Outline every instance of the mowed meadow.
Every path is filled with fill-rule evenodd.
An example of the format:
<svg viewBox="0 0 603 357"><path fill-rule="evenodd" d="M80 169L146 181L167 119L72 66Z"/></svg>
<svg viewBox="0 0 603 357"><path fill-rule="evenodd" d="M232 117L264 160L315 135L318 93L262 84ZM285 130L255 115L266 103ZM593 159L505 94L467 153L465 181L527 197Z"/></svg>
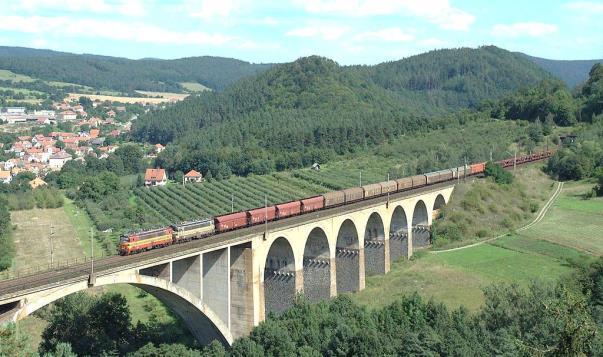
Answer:
<svg viewBox="0 0 603 357"><path fill-rule="evenodd" d="M562 191L541 221L527 229L517 232L511 229L508 234L483 244L462 249L442 252L420 251L409 261L399 261L393 264L391 272L385 275L367 278L366 290L354 295L355 300L370 307L379 307L387 305L403 295L418 291L422 296L440 301L451 307L465 306L475 312L484 302L483 287L498 283L515 283L525 286L534 281L541 281L551 283L572 273L576 267L587 263L603 255L603 198L583 199L583 194L593 187L593 182L566 182ZM518 224L517 228L526 224L526 221Z"/></svg>

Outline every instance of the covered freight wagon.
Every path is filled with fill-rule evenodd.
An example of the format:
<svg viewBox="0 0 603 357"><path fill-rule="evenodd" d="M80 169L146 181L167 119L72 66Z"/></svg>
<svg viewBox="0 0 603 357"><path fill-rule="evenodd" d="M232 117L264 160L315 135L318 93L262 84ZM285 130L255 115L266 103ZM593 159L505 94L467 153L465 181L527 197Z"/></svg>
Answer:
<svg viewBox="0 0 603 357"><path fill-rule="evenodd" d="M277 216L278 218L282 218L297 215L301 213L301 202L299 201L291 201L293 202L289 202L276 205Z"/></svg>
<svg viewBox="0 0 603 357"><path fill-rule="evenodd" d="M382 192L382 186L378 183L374 184L372 184L361 186L364 191L364 198L367 198L377 196L381 194Z"/></svg>
<svg viewBox="0 0 603 357"><path fill-rule="evenodd" d="M345 203L345 195L343 191L331 191L333 192L328 192L322 195L324 199L324 205L325 207L329 207L342 204Z"/></svg>
<svg viewBox="0 0 603 357"><path fill-rule="evenodd" d="M427 184L427 180L425 175L416 175L411 177L412 181L412 187L415 188L424 186Z"/></svg>
<svg viewBox="0 0 603 357"><path fill-rule="evenodd" d="M364 195L364 191L362 187L355 187L353 188L349 188L342 191L345 195L345 202L347 203L357 201L363 199Z"/></svg>
<svg viewBox="0 0 603 357"><path fill-rule="evenodd" d="M453 171L448 169L449 170L443 170L434 172L426 173L425 175L427 182L427 184L431 184L445 181L449 180L453 178Z"/></svg>
<svg viewBox="0 0 603 357"><path fill-rule="evenodd" d="M247 226L247 212L238 212L229 214L215 217L214 218L215 224L215 228L217 232L222 232L238 228Z"/></svg>
<svg viewBox="0 0 603 357"><path fill-rule="evenodd" d="M249 224L252 225L265 222L266 220L270 221L276 218L276 206L269 206L267 207L263 207L254 209L247 211L247 219Z"/></svg>
<svg viewBox="0 0 603 357"><path fill-rule="evenodd" d="M301 200L301 209L303 213L305 213L321 209L324 207L324 200L323 196L317 196L308 198Z"/></svg>
<svg viewBox="0 0 603 357"><path fill-rule="evenodd" d="M396 182L398 186L397 190L404 190L409 189L413 187L413 181L412 177L404 177L406 178L397 179Z"/></svg>
<svg viewBox="0 0 603 357"><path fill-rule="evenodd" d="M470 165L470 173L473 175L479 174L484 172L485 170L485 163L476 163L478 164L474 164Z"/></svg>
<svg viewBox="0 0 603 357"><path fill-rule="evenodd" d="M381 183L382 189L382 194L391 193L396 192L398 188L397 187L397 182L393 180L384 182Z"/></svg>

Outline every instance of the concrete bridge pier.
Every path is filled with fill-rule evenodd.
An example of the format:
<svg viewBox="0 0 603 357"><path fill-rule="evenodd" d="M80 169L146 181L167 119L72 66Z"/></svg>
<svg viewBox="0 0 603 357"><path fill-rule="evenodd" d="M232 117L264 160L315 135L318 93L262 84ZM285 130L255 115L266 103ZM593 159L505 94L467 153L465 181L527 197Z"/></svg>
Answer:
<svg viewBox="0 0 603 357"><path fill-rule="evenodd" d="M383 222L380 215L376 212L373 212L369 217L365 230L364 236L365 260L365 272L368 276L386 273L386 266L388 266L386 259L386 249L385 230Z"/></svg>

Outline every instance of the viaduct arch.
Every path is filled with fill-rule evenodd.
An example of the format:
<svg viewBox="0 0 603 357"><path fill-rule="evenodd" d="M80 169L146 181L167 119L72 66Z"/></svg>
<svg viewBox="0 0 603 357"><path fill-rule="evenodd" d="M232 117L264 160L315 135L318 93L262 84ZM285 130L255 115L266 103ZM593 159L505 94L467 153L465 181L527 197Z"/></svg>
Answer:
<svg viewBox="0 0 603 357"><path fill-rule="evenodd" d="M214 339L230 345L235 340L226 325L211 308L201 301L199 297L175 284L160 278L142 275L132 272L98 277L93 287L107 286L117 284L130 284L148 292L160 300L182 319L199 343L208 344ZM66 287L61 287L39 293L21 302L15 311L11 321L15 322L24 318L39 309L49 304L74 293L90 289L86 280Z"/></svg>
<svg viewBox="0 0 603 357"><path fill-rule="evenodd" d="M430 227L434 211L439 209L449 200L454 186L438 186L427 190L380 197L348 206L318 211L281 221L271 222L264 226L247 228L184 244L148 252L143 255L107 263L105 270L97 274L96 286L124 283L135 285L155 295L181 317L198 340L204 343L215 339L230 344L234 338L246 335L271 312L280 312L292 305L296 293L303 292L311 300L319 300L345 292L364 290L366 274L381 274L387 272L392 262L402 256L411 257L414 247L422 248L430 243ZM9 313L16 320L55 300L74 292L88 289L86 277L59 270L53 281L19 288L0 282L0 320L5 320Z"/></svg>

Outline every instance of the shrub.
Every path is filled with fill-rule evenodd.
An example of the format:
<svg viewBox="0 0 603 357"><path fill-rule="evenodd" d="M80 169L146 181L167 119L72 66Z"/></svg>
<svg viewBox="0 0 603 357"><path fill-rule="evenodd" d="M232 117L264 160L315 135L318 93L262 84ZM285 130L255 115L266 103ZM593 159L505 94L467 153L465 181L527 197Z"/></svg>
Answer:
<svg viewBox="0 0 603 357"><path fill-rule="evenodd" d="M513 182L514 176L508 171L504 170L504 169L501 165L491 162L487 162L485 169L485 177L492 177L497 184L509 184Z"/></svg>

